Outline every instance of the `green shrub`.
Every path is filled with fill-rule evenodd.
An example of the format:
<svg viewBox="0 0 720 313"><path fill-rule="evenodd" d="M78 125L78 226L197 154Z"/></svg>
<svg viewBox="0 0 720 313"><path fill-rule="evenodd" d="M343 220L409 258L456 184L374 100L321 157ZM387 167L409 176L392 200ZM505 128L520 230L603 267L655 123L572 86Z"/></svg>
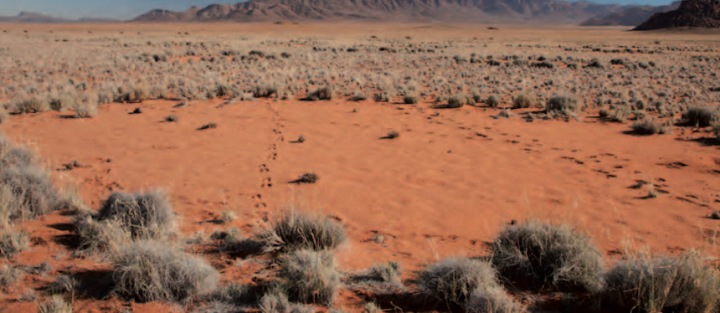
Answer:
<svg viewBox="0 0 720 313"><path fill-rule="evenodd" d="M170 246L166 243L153 241L140 241L131 243L111 255L111 264L113 268L114 292L119 295L142 302L157 301L179 301L190 300L198 296L212 293L218 285L219 273L202 258L189 255Z"/></svg>
<svg viewBox="0 0 720 313"><path fill-rule="evenodd" d="M492 262L498 270L500 274L514 284L521 288L535 289L546 288L558 290L586 290L592 292L598 292L602 286L602 280L605 269L603 256L589 238L579 233L566 224L556 225L535 221L529 221L516 225L508 225L493 242Z"/></svg>
<svg viewBox="0 0 720 313"><path fill-rule="evenodd" d="M625 311L637 310L641 312L715 312L719 300L720 278L716 269L709 265L695 251L675 257L654 257L642 254L630 257L626 260L619 261L616 265L606 276L606 287L603 293L603 300Z"/></svg>
<svg viewBox="0 0 720 313"><path fill-rule="evenodd" d="M278 262L280 266L278 276L283 282L283 287L290 297L300 302L309 303L318 303L330 306L335 300L340 283L340 277L337 271L334 256L330 251L316 251L304 249L299 250L280 256Z"/></svg>
<svg viewBox="0 0 720 313"><path fill-rule="evenodd" d="M428 265L423 270L418 273L417 284L422 291L448 304L463 305L470 298L470 294L478 288L498 286L494 270L491 264L488 262L456 257L447 259L438 263Z"/></svg>
<svg viewBox="0 0 720 313"><path fill-rule="evenodd" d="M346 237L344 228L340 225L324 216L303 214L291 210L284 213L280 219L271 223L269 228L257 234L256 239L263 245L266 252L280 250L287 251L307 248L316 250L333 249L345 241Z"/></svg>

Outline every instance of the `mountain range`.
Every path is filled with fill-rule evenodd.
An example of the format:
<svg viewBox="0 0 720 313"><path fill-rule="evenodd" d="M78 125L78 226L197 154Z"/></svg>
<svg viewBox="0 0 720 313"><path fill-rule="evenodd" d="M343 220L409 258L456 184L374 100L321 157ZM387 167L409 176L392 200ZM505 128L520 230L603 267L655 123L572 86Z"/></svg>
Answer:
<svg viewBox="0 0 720 313"><path fill-rule="evenodd" d="M431 21L465 23L551 23L576 24L593 17L606 15L621 9L620 5L597 4L586 2L570 2L554 0L250 0L232 5L226 4L214 4L203 8L193 7L188 10L180 12L159 9L151 11L132 20L136 22L193 22L216 21L257 22L278 21L345 21L426 22Z"/></svg>
<svg viewBox="0 0 720 313"><path fill-rule="evenodd" d="M155 9L130 20L129 22L270 22L287 21L298 22L321 21L424 22L541 24L579 24L585 26L637 26L658 13L667 13L680 7L680 2L662 6L599 4L581 1L575 2L556 0L250 0L233 4L213 4L202 8L194 6L184 11L175 11L160 9ZM16 16L0 17L0 22L17 23L120 22L120 20L84 18L77 20L70 20L32 12L23 12ZM712 2L718 0L705 0Z"/></svg>

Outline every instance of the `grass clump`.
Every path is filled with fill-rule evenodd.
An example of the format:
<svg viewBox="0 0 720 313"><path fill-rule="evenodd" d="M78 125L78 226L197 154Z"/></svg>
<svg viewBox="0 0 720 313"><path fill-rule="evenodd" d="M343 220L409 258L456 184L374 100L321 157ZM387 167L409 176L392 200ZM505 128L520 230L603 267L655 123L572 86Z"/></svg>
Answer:
<svg viewBox="0 0 720 313"><path fill-rule="evenodd" d="M521 94L513 98L513 107L514 109L525 108L533 108L537 106L537 103L535 99L526 94Z"/></svg>
<svg viewBox="0 0 720 313"><path fill-rule="evenodd" d="M175 218L174 213L165 193L161 189L150 191L144 191L132 193L124 192L116 192L112 194L105 200L96 217L98 221L108 221L112 220L117 221L122 228L129 231L134 238L152 238L157 236L172 233L175 229Z"/></svg>
<svg viewBox="0 0 720 313"><path fill-rule="evenodd" d="M448 304L463 305L470 297L471 293L480 287L487 286L498 286L495 274L495 271L490 263L472 259L456 257L446 259L438 263L428 265L418 273L417 279L419 288L426 293Z"/></svg>
<svg viewBox="0 0 720 313"><path fill-rule="evenodd" d="M575 98L567 96L555 96L547 100L546 105L546 111L565 112L576 112L580 109L579 102Z"/></svg>
<svg viewBox="0 0 720 313"><path fill-rule="evenodd" d="M259 302L259 308L261 313L315 313L316 311L313 307L294 303L292 303L288 300L288 296L280 290L271 290L264 295Z"/></svg>
<svg viewBox="0 0 720 313"><path fill-rule="evenodd" d="M75 117L78 118L91 118L96 116L97 114L97 103L93 102L89 102L85 103L81 103L74 107Z"/></svg>
<svg viewBox="0 0 720 313"><path fill-rule="evenodd" d="M64 204L58 192L53 185L49 173L38 167L32 166L26 167L9 167L0 169L0 195L2 195L2 206L0 206L0 216L5 219L13 220L24 219L31 219L44 214L63 208Z"/></svg>
<svg viewBox="0 0 720 313"><path fill-rule="evenodd" d="M29 237L27 233L23 230L17 230L13 229L9 226L4 226L0 231L0 256L7 258L11 258L16 254L28 248L29 246Z"/></svg>
<svg viewBox="0 0 720 313"><path fill-rule="evenodd" d="M67 303L62 296L58 295L54 295L46 300L38 304L38 313L72 313L73 309L72 305Z"/></svg>
<svg viewBox="0 0 720 313"><path fill-rule="evenodd" d="M602 279L605 269L603 258L596 247L587 236L581 234L566 224L556 225L535 221L529 221L518 225L508 225L493 242L492 262L498 270L501 275L519 287L530 289L539 289L546 288L558 290L586 290L592 292L598 292L602 286Z"/></svg>
<svg viewBox="0 0 720 313"><path fill-rule="evenodd" d="M257 234L256 238L264 247L264 252L280 251L289 251L303 249L323 250L328 249L334 249L346 240L345 229L339 224L324 216L304 214L291 210L284 213L280 219L271 223L267 229Z"/></svg>
<svg viewBox="0 0 720 313"><path fill-rule="evenodd" d="M31 97L33 98L26 99L19 102L15 105L17 112L22 114L33 113L39 113L51 110L50 109L50 104L46 101L42 99L35 97Z"/></svg>
<svg viewBox="0 0 720 313"><path fill-rule="evenodd" d="M272 96L273 95L277 95L278 91L278 89L274 84L264 83L263 84L259 84L254 87L251 91L253 95L253 97L258 98L268 98Z"/></svg>
<svg viewBox="0 0 720 313"><path fill-rule="evenodd" d="M333 89L327 86L326 87L322 87L310 93L310 94L304 99L313 101L322 100L331 100L335 97Z"/></svg>
<svg viewBox="0 0 720 313"><path fill-rule="evenodd" d="M495 286L487 284L478 287L471 293L469 298L465 305L465 312L470 313L519 313L526 312L525 308L511 297L507 293L501 286Z"/></svg>
<svg viewBox="0 0 720 313"><path fill-rule="evenodd" d="M630 114L630 109L626 106L620 106L610 115L609 119L613 122L621 123L625 122Z"/></svg>
<svg viewBox="0 0 720 313"><path fill-rule="evenodd" d="M714 312L720 299L720 278L716 269L706 263L698 253L692 252L680 256L672 257L667 256L655 257L644 254L632 256L625 260L618 262L615 267L606 276L606 287L603 293L603 300L625 311L637 310L641 312Z"/></svg>
<svg viewBox="0 0 720 313"><path fill-rule="evenodd" d="M189 255L170 247L165 243L153 241L141 241L131 243L110 256L113 269L114 293L143 302L156 301L168 301L172 302L190 300L202 295L212 293L216 288L220 274L202 258Z"/></svg>
<svg viewBox="0 0 720 313"><path fill-rule="evenodd" d="M720 107L712 107L690 106L682 115L682 119L686 124L694 126L703 127L707 127L717 122L720 122Z"/></svg>
<svg viewBox="0 0 720 313"><path fill-rule="evenodd" d="M397 262L389 261L385 263L375 265L358 273L350 275L348 278L349 283L358 287L371 287L377 292L385 294L389 294L396 290L400 290L404 288L400 277L401 271L401 265Z"/></svg>
<svg viewBox="0 0 720 313"><path fill-rule="evenodd" d="M500 101L496 96L492 95L485 100L485 103L490 107L495 108L499 106L500 105Z"/></svg>
<svg viewBox="0 0 720 313"><path fill-rule="evenodd" d="M329 306L333 303L337 295L338 288L340 287L340 277L337 271L334 255L330 252L326 250L322 251L315 251L306 249L302 249L280 256L278 262L280 266L278 277L283 281L282 287L292 299L305 303L317 303Z"/></svg>
<svg viewBox="0 0 720 313"><path fill-rule="evenodd" d="M668 128L663 125L653 118L649 119L645 119L641 121L635 122L632 125L632 133L639 135L648 135L661 134L665 134L669 132Z"/></svg>
<svg viewBox="0 0 720 313"><path fill-rule="evenodd" d="M446 107L449 108L460 108L464 106L465 105L470 105L474 104L474 102L472 96L469 96L465 94L459 94L449 98Z"/></svg>
<svg viewBox="0 0 720 313"><path fill-rule="evenodd" d="M405 95L403 98L404 105L405 104L417 104L419 101L419 97L416 95Z"/></svg>
<svg viewBox="0 0 720 313"><path fill-rule="evenodd" d="M0 268L0 290L6 290L14 285L21 280L24 274L24 271L8 264L3 264Z"/></svg>

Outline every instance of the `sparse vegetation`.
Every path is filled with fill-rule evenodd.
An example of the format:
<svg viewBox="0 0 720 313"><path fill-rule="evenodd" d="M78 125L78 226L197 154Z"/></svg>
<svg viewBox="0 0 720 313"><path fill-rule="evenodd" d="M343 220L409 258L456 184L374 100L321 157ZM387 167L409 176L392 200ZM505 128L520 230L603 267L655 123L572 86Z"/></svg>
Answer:
<svg viewBox="0 0 720 313"><path fill-rule="evenodd" d="M520 94L513 98L513 108L517 109L522 108L533 108L537 106L537 101L533 98L527 94Z"/></svg>

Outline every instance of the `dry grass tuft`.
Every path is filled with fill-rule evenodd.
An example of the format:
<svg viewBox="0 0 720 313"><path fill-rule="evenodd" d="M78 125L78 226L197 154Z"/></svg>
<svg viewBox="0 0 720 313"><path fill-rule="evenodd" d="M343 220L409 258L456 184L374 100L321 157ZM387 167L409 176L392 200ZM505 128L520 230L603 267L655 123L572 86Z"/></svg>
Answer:
<svg viewBox="0 0 720 313"><path fill-rule="evenodd" d="M514 285L522 288L533 289L549 289L570 291L575 290L584 290L592 292L599 292L603 285L603 275L605 271L605 262L602 255L588 237L578 232L566 224L555 225L536 221L529 221L516 225L508 225L500 234L493 244L492 262L502 276Z"/></svg>
<svg viewBox="0 0 720 313"><path fill-rule="evenodd" d="M289 251L301 249L311 249L318 250L333 249L343 243L346 239L345 231L342 225L335 222L324 216L313 214L305 214L297 212L293 210L289 210L284 213L280 219L271 223L268 228L260 232L256 236L256 240L264 246L264 251L268 252L277 251Z"/></svg>
<svg viewBox="0 0 720 313"><path fill-rule="evenodd" d="M328 251L315 251L306 249L302 249L280 256L278 260L280 267L278 276L282 281L282 288L286 291L290 298L303 303L317 303L329 306L335 301L340 284L340 277L337 271L334 255Z"/></svg>
<svg viewBox="0 0 720 313"><path fill-rule="evenodd" d="M627 260L619 261L616 265L606 276L606 287L603 293L603 300L625 311L637 310L641 312L715 312L720 300L720 278L716 269L710 265L696 252L691 252L683 255L671 257L655 257L644 254L630 256Z"/></svg>
<svg viewBox="0 0 720 313"><path fill-rule="evenodd" d="M113 269L113 279L115 284L114 293L129 298L142 302L161 301L179 302L193 299L214 292L218 285L219 273L202 258L189 255L170 247L165 243L153 241L142 241L129 244L110 256Z"/></svg>

